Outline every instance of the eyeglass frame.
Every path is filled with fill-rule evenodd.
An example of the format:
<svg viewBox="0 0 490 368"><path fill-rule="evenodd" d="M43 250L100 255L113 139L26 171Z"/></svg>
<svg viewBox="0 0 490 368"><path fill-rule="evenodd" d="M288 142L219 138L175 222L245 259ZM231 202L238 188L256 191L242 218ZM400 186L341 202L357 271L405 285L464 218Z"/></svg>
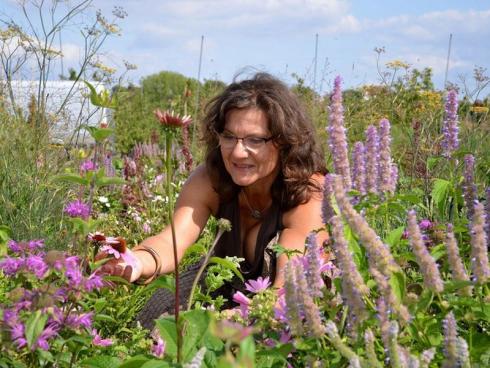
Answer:
<svg viewBox="0 0 490 368"><path fill-rule="evenodd" d="M218 132L216 132L217 136L218 136L219 146L223 146L223 148L227 149L231 149L235 147L240 140L242 141L242 146L249 152L255 152L259 150L264 147L270 141L271 141L277 137L275 136L271 136L267 138L263 137L251 136L242 137L238 137L230 133ZM248 138L260 139L263 143L263 145L259 148L254 149L248 146L244 141ZM234 144L229 147L224 147L220 141L224 134L228 134L228 138L232 138L235 140Z"/></svg>

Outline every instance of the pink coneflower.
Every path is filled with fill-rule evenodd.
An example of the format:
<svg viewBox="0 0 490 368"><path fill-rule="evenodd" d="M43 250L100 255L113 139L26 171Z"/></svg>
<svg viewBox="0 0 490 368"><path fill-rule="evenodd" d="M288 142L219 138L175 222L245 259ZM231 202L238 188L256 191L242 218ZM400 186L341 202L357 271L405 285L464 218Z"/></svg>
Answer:
<svg viewBox="0 0 490 368"><path fill-rule="evenodd" d="M270 277L261 278L263 277L258 277L257 280L250 280L245 283L246 290L255 294L267 289L271 284L269 278Z"/></svg>
<svg viewBox="0 0 490 368"><path fill-rule="evenodd" d="M163 112L159 109L156 109L154 112L156 117L159 121L161 125L165 126L174 127L183 127L188 125L193 121L189 114L182 117L178 114L173 111L169 111L167 110Z"/></svg>

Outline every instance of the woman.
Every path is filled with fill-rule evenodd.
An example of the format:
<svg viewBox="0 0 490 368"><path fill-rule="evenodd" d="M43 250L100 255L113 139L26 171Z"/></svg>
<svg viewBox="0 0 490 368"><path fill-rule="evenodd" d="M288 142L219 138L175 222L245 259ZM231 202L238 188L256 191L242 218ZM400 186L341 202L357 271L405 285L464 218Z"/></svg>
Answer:
<svg viewBox="0 0 490 368"><path fill-rule="evenodd" d="M232 230L222 236L216 247L216 256L237 256L245 259L240 269L246 279L253 279L265 273L270 276L274 287L281 287L285 279L281 271L287 262L287 257L282 255L276 259L270 248L271 243L278 243L288 249L304 250L305 237L312 231L322 228L321 213L323 176L326 172L323 154L317 140L313 126L295 95L280 81L265 73L258 73L253 78L233 83L208 104L204 121L204 140L206 144L206 161L195 169L184 185L177 200L174 215L178 255L180 261L187 248L196 241L211 215L231 220ZM131 251L136 259L135 266L131 268L120 262L110 273L123 275L131 281L144 280L150 281L161 273L168 273L174 270L171 229L168 225L161 233L147 239ZM318 234L318 241L322 242L328 236L323 231Z"/></svg>

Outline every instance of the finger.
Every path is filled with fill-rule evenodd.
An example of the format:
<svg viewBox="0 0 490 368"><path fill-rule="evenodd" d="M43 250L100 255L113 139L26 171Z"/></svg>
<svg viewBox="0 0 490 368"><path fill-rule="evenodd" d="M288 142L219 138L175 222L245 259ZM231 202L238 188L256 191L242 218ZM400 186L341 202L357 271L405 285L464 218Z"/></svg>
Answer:
<svg viewBox="0 0 490 368"><path fill-rule="evenodd" d="M133 270L132 266L127 265L124 269L122 276L123 278L129 282L131 282L131 275L132 277Z"/></svg>

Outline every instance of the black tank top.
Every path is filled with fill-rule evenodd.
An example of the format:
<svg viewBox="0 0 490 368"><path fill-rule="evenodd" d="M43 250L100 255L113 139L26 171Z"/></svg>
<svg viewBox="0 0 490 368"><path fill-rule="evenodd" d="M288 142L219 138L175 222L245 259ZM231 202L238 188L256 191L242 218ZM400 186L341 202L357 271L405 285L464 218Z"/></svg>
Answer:
<svg viewBox="0 0 490 368"><path fill-rule="evenodd" d="M278 204L273 203L265 213L264 218L259 229L253 263L246 260L241 263L241 271L245 279L255 279L260 276L263 268L264 256L264 251L269 243L283 227L282 220L282 214ZM240 232L240 214L238 196L229 202L220 204L216 218L223 218L229 220L232 225L231 231L224 233L218 242L215 249L215 255L219 257L232 256L245 258L241 249Z"/></svg>

